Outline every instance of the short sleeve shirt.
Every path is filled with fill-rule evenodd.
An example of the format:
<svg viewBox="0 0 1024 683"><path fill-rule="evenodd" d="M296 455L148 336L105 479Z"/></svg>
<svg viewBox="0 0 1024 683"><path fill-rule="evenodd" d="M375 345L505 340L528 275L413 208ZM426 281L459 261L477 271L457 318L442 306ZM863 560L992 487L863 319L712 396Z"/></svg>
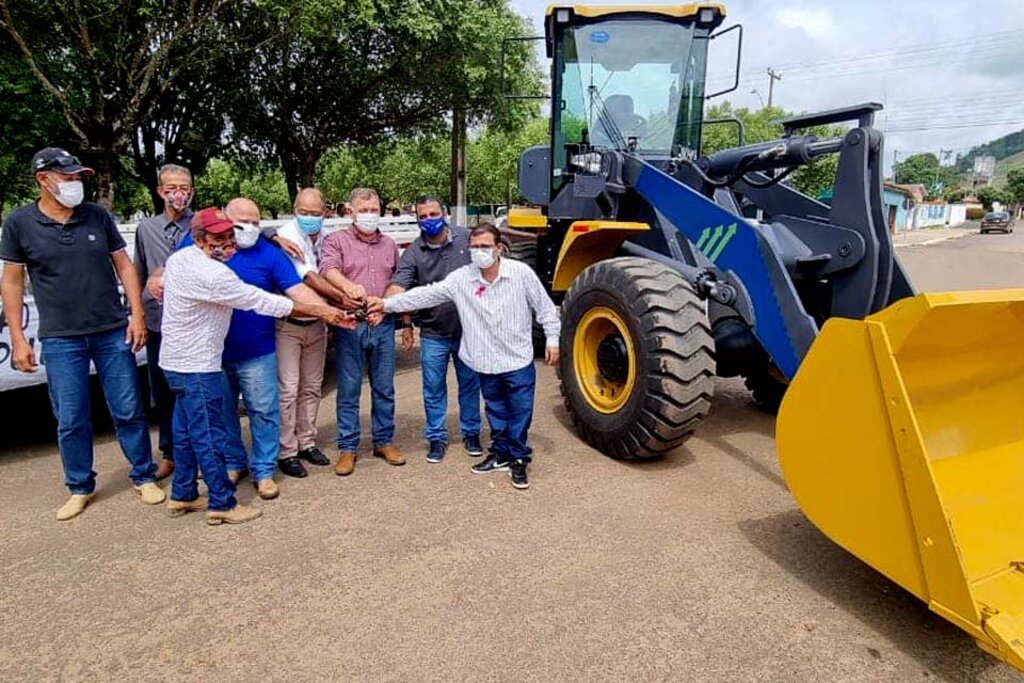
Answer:
<svg viewBox="0 0 1024 683"><path fill-rule="evenodd" d="M34 203L16 209L5 219L0 245L0 261L26 266L39 316L39 337L63 337L96 333L127 326L127 315L110 255L127 247L111 215L101 205L84 203L76 207L68 222L63 224L46 216Z"/></svg>
<svg viewBox="0 0 1024 683"><path fill-rule="evenodd" d="M160 331L162 309L162 302L151 295L145 285L149 277L155 270L163 268L168 257L173 253L184 236L188 234L192 213L188 209L176 220L170 220L165 213L142 219L138 224L135 236L134 264L143 286L141 297L148 330Z"/></svg>
<svg viewBox="0 0 1024 683"><path fill-rule="evenodd" d="M406 290L440 281L459 268L470 263L469 242L469 230L453 226L449 228L449 237L442 245L435 246L428 243L420 236L403 252L392 283ZM422 336L429 338L455 339L461 335L460 319L454 303L447 302L435 307L419 311L419 320Z"/></svg>
<svg viewBox="0 0 1024 683"><path fill-rule="evenodd" d="M397 245L391 237L378 232L368 240L361 239L355 233L355 227L334 232L324 238L321 254L320 270L323 275L336 267L346 279L364 287L369 296L382 297L390 284L398 263L399 254Z"/></svg>
<svg viewBox="0 0 1024 683"><path fill-rule="evenodd" d="M238 250L225 264L245 283L272 293L284 292L302 282L293 264L283 251L261 237L252 248ZM275 351L276 319L248 310L235 309L232 313L231 321L224 343L223 361L239 362L267 355ZM186 235L178 249L190 248L193 243L190 235Z"/></svg>

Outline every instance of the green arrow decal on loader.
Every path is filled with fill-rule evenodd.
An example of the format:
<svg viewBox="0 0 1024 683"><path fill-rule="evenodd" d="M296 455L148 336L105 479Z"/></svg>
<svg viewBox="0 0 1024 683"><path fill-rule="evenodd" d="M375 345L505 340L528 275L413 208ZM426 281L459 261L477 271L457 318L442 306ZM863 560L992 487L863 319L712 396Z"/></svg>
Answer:
<svg viewBox="0 0 1024 683"><path fill-rule="evenodd" d="M724 237L718 242L717 247L712 248L712 245L708 245L708 249L705 253L712 262L716 262L719 257L737 231L737 227L736 223L732 223L726 230ZM716 236L721 229L720 227L716 229Z"/></svg>

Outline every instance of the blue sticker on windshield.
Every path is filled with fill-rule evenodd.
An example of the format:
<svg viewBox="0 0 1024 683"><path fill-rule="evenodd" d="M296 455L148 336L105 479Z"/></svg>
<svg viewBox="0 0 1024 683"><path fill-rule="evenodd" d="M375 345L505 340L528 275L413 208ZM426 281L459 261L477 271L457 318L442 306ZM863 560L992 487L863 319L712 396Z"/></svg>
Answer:
<svg viewBox="0 0 1024 683"><path fill-rule="evenodd" d="M594 43L598 43L602 44L608 42L610 38L609 32L603 31L596 31L590 34L590 41Z"/></svg>

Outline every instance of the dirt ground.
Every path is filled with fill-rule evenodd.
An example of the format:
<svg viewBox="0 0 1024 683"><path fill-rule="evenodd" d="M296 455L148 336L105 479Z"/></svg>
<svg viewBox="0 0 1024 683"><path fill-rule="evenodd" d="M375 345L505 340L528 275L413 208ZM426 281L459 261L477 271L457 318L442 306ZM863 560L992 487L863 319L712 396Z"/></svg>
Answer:
<svg viewBox="0 0 1024 683"><path fill-rule="evenodd" d="M541 367L532 440L536 451L529 491L514 491L505 474L473 475L470 459L456 446L440 466L424 462L418 369L408 360L398 376L398 444L408 452L410 464L398 469L364 456L352 477L337 478L330 468L316 468L304 481L280 477L282 497L259 504L265 517L240 527L207 527L199 515L170 520L159 507L145 508L130 491L126 465L107 427L96 436L100 494L85 515L67 524L52 518L65 496L45 393L32 391L0 398L0 603L0 681L161 680L382 681L1008 681L1020 678L913 597L823 537L793 505L775 460L772 418L758 411L736 381L719 381L713 415L690 441L657 463L623 464L598 455L573 436L552 369ZM1024 236L972 236L898 251L920 289L1020 286L1024 278ZM320 417L322 447L333 442L333 391L323 401ZM250 502L253 487L243 485L239 497Z"/></svg>

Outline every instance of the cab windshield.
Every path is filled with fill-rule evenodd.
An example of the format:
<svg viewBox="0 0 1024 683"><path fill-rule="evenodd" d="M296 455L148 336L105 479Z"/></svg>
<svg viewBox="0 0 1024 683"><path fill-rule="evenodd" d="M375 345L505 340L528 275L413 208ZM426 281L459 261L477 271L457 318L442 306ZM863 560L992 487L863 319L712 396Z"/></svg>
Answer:
<svg viewBox="0 0 1024 683"><path fill-rule="evenodd" d="M582 129L587 128L591 144L622 150L633 148L637 151L677 155L698 150L704 95L705 64L707 48L706 31L702 30L696 40L694 25L654 19L634 17L603 21L567 28L555 66L562 69L561 107L556 107L556 149L567 143L582 142Z"/></svg>

